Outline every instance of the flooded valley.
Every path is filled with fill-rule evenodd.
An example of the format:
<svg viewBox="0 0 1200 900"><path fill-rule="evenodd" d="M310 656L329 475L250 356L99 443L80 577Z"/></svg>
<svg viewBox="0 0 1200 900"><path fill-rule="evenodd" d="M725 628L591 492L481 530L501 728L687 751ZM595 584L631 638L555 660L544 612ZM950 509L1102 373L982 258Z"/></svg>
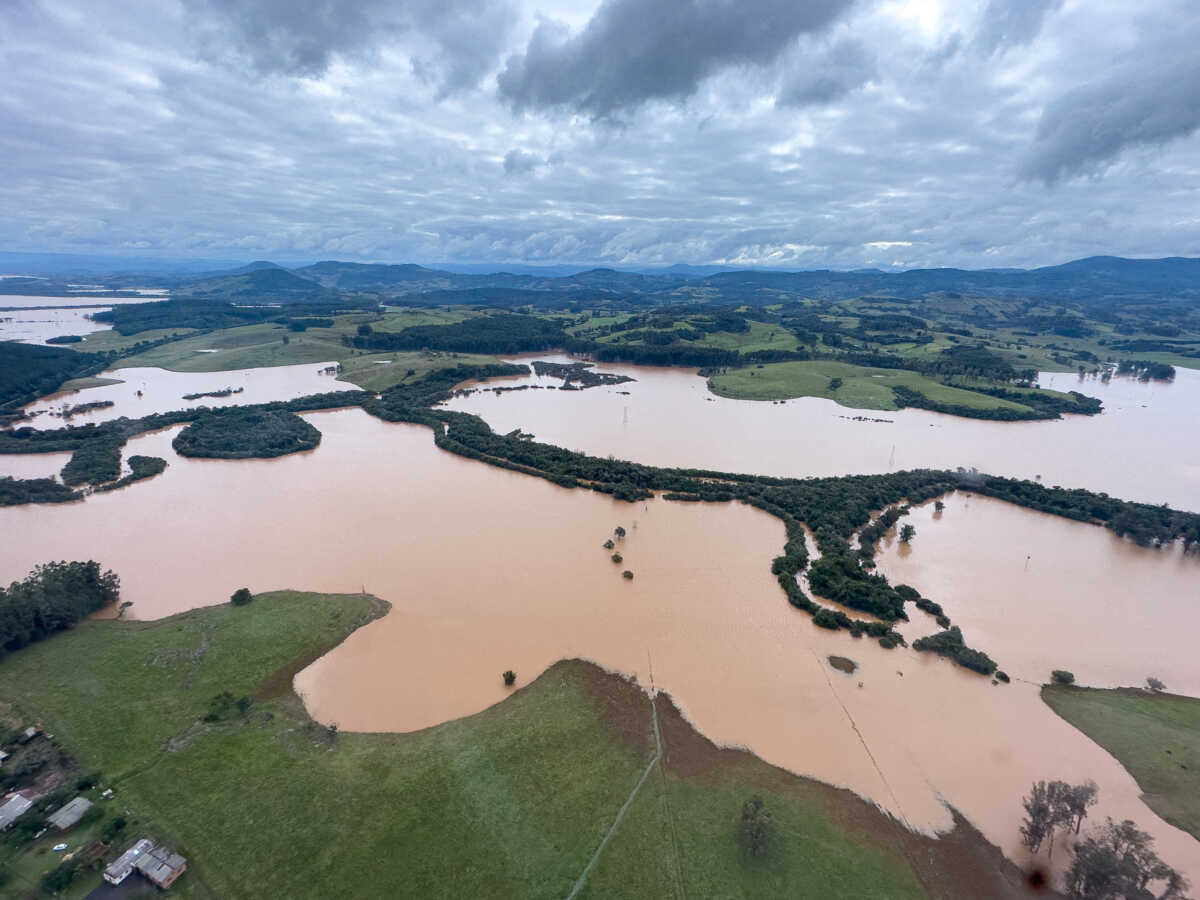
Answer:
<svg viewBox="0 0 1200 900"><path fill-rule="evenodd" d="M622 503L442 453L425 427L381 423L357 409L305 415L325 436L317 450L275 460L234 462L183 459L169 448L176 428L132 439L124 452L166 457L169 470L150 481L74 504L0 509L6 541L0 556L0 578L14 579L45 558L96 558L118 571L133 615L150 619L225 599L236 587L368 591L391 601L394 609L299 675L296 682L315 718L346 730L407 732L478 711L506 696L498 673L512 667L524 684L560 657L584 657L671 693L697 728L717 742L748 747L771 763L853 789L922 831L948 828L950 802L1017 861L1020 799L1035 778L1095 779L1103 802L1093 815L1133 818L1155 835L1162 856L1194 878L1200 875L1200 843L1157 819L1141 802L1135 782L1109 755L1050 711L1037 696L1044 658L1092 677L1123 679L1126 668L1089 667L1072 634L1049 626L1032 650L1022 650L1020 628L1005 634L992 597L971 595L956 568L970 570L977 548L1004 543L1006 512L1026 523L1046 517L977 498L952 497L939 523L912 516L919 532L904 560L891 546L879 555L881 568L939 601L972 639L1013 673L1015 682L1003 687L935 658L821 630L787 603L768 567L785 539L781 522L743 504ZM1104 556L1113 537L1099 528L1051 519L1061 529L1055 558L1111 561L1105 573L1115 583L1171 592L1187 577L1187 562L1151 552ZM1140 682L1159 655L1163 618L1180 612L1166 597L1136 607L1153 627L1130 633L1125 619L1093 617L1104 648L1120 648ZM237 372L147 378L173 394L231 383ZM1044 617L1074 615L1080 598L1042 596L1048 582L1038 582L1027 603ZM627 529L618 566L601 546L618 524ZM1182 668L1155 672L1176 690L1199 680ZM850 656L861 668L851 676L829 668L827 654ZM135 377L121 385L81 392L78 402L138 383ZM604 388L554 397L569 402L604 394ZM497 405L542 391L482 398ZM910 635L931 624L915 610ZM302 366L319 383L324 391L337 383ZM1050 552L1046 537L1037 535L1039 560ZM984 564L1004 572L1008 557ZM113 414L137 399L123 395ZM6 468L27 458L0 459Z"/></svg>
<svg viewBox="0 0 1200 900"><path fill-rule="evenodd" d="M635 382L577 392L542 390L476 393L450 401L449 408L479 414L500 434L518 427L545 442L603 457L609 456L648 464L799 477L881 473L916 468L976 468L983 472L1105 492L1114 496L1200 512L1200 456L1193 451L1200 441L1200 370L1179 369L1174 383L1142 382L1129 378L1101 379L1064 373L1042 373L1040 385L1062 391L1076 390L1103 400L1105 412L1096 416L1067 416L1057 421L1008 423L959 418L915 409L882 412L847 408L821 398L799 398L780 403L726 399L709 393L704 379L687 370L607 365L602 370L632 376ZM492 384L553 386L557 379L534 376L492 380Z"/></svg>

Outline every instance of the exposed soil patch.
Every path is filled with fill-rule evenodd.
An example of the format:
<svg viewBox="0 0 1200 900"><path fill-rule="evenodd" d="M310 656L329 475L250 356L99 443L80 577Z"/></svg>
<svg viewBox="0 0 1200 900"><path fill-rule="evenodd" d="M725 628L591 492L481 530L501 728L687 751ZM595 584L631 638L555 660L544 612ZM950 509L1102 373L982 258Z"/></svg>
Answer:
<svg viewBox="0 0 1200 900"><path fill-rule="evenodd" d="M335 648L344 641L345 637L310 648L260 681L252 693L252 700L262 701L286 698L293 695L293 682L295 675ZM376 619L380 618L392 608L388 601L372 596L370 608L364 617L347 630L347 635Z"/></svg>
<svg viewBox="0 0 1200 900"><path fill-rule="evenodd" d="M589 697L595 702L609 728L618 735L622 743L628 746L641 758L648 758L654 750L651 732L651 714L647 694L635 681L607 672L595 664L581 660L566 660L555 664L549 671L559 669L575 671L581 679Z"/></svg>
<svg viewBox="0 0 1200 900"><path fill-rule="evenodd" d="M739 781L758 782L766 789L797 794L822 810L834 826L907 863L930 897L957 900L965 896L1002 900L1035 897L1061 897L1041 884L1031 885L1028 877L953 809L955 829L935 839L915 833L854 793L771 766L745 750L718 747L688 723L669 695L660 692L655 698L663 743L663 769L668 779L718 780L735 775ZM644 694L632 684L589 663L572 661L557 665L579 667L592 695L600 697L606 719L619 724L622 735L645 734Z"/></svg>

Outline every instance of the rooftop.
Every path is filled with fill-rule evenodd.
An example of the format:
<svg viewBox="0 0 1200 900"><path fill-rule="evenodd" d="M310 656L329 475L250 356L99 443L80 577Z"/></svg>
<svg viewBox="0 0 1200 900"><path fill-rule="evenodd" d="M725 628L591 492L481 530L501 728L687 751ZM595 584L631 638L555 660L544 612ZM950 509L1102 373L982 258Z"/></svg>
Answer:
<svg viewBox="0 0 1200 900"><path fill-rule="evenodd" d="M140 857L134 865L150 880L160 887L168 887L186 868L186 859L164 845L159 845L149 852Z"/></svg>
<svg viewBox="0 0 1200 900"><path fill-rule="evenodd" d="M0 806L0 831L4 831L19 817L32 806L32 801L19 794L14 796Z"/></svg>
<svg viewBox="0 0 1200 900"><path fill-rule="evenodd" d="M48 821L60 830L65 830L75 825L79 820L93 805L91 801L81 796L75 798L47 817Z"/></svg>
<svg viewBox="0 0 1200 900"><path fill-rule="evenodd" d="M120 884L133 870L141 857L153 848L153 844L150 840L142 838L129 848L116 860L105 869L103 874L106 881L113 884Z"/></svg>

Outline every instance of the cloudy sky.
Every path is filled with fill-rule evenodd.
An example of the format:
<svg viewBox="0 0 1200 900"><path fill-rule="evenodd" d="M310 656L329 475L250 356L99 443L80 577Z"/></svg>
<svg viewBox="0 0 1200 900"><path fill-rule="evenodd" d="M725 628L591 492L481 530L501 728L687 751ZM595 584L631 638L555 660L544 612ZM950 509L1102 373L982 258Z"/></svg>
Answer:
<svg viewBox="0 0 1200 900"><path fill-rule="evenodd" d="M376 0L0 0L0 249L288 259L558 263L648 266L680 262L815 268L1042 265L1093 254L1200 256L1200 8L1191 0Z"/></svg>

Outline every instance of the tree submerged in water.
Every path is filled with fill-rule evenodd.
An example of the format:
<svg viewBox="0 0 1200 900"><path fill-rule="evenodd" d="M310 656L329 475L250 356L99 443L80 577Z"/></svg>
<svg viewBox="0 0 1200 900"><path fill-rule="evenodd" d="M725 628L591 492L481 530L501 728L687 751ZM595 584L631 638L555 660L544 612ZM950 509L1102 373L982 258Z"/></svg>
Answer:
<svg viewBox="0 0 1200 900"><path fill-rule="evenodd" d="M916 533L916 529L912 524L906 523L899 529L899 539L901 543L909 543Z"/></svg>
<svg viewBox="0 0 1200 900"><path fill-rule="evenodd" d="M505 671L502 675L504 685L510 687L514 685L516 679L516 675L514 671L510 669Z"/></svg>
<svg viewBox="0 0 1200 900"><path fill-rule="evenodd" d="M618 526L614 529L614 533L618 539L623 539L626 535L626 529L622 526Z"/></svg>

